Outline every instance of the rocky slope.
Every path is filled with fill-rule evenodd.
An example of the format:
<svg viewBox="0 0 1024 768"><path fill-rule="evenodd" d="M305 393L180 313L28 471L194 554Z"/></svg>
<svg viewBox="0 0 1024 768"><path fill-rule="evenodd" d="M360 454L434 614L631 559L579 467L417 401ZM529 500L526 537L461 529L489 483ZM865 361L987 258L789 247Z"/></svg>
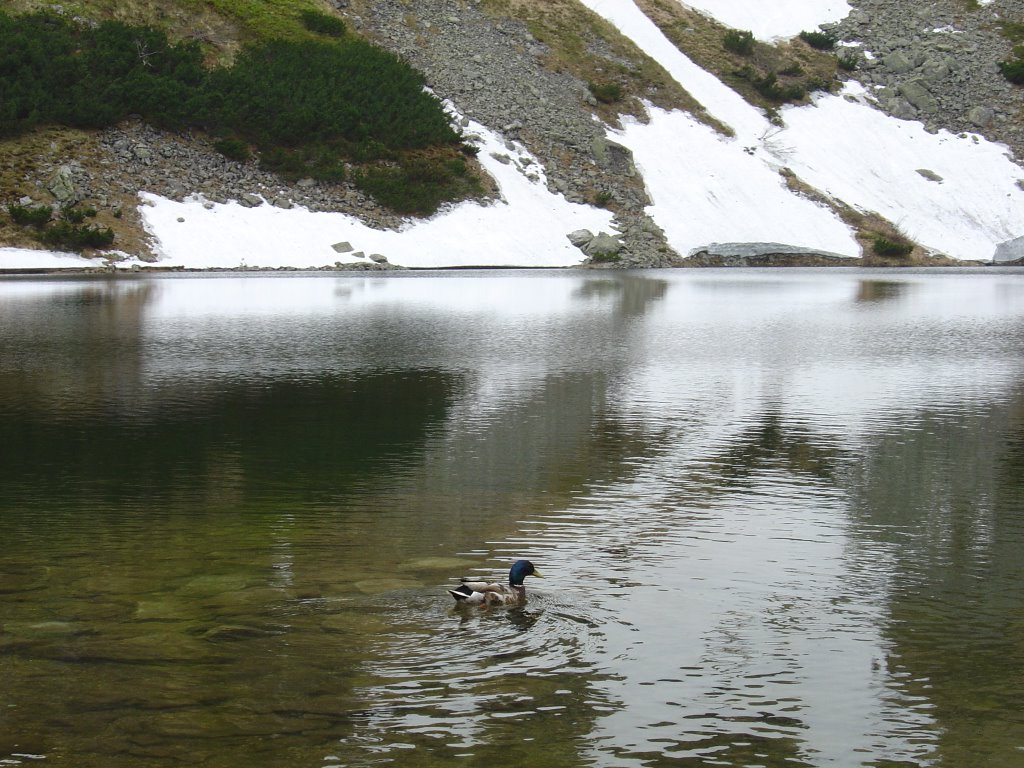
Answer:
<svg viewBox="0 0 1024 768"><path fill-rule="evenodd" d="M644 210L649 201L627 151L608 140L596 114L615 119L591 94L580 75L553 56L552 45L536 38L523 18L531 15L531 0L500 3L451 0L335 0L336 9L363 34L406 58L424 73L436 94L454 102L462 112L522 143L544 164L550 186L574 202L598 202L615 211L623 245L620 266L668 266L684 262ZM933 130L974 131L1011 146L1017 158L1024 158L1024 90L1005 81L997 65L1009 55L1011 45L1000 33L1000 19L1024 19L1024 0L998 0L972 11L964 0L853 0L854 12L835 28L843 39L861 44L860 66L852 76L877 89L880 107L899 118L920 120ZM235 199L247 204L268 204L353 213L379 227L396 227L400 221L350 186L301 181L290 185L250 164L225 160L200 136L159 132L133 121L93 136L78 136L74 142L53 140L42 151L22 152L16 174L4 178L6 196L47 203L57 196L80 198L123 214L100 222L116 228L120 248L138 254L148 250L134 209L139 188L177 199L198 191L212 201ZM581 25L580 37L592 68L636 72L640 66ZM0 231L0 242L20 246L10 231Z"/></svg>
<svg viewBox="0 0 1024 768"><path fill-rule="evenodd" d="M1011 56L1012 43L1001 34L1002 21L1024 21L1024 0L996 0L984 6L962 0L895 2L888 0L851 0L854 11L834 28L843 40L862 44L871 57L861 57L854 77L877 90L879 105L895 117L922 121L931 130L944 128L954 132L974 132L1010 146L1018 160L1024 158L1024 88L1011 84L1002 76L998 64Z"/></svg>

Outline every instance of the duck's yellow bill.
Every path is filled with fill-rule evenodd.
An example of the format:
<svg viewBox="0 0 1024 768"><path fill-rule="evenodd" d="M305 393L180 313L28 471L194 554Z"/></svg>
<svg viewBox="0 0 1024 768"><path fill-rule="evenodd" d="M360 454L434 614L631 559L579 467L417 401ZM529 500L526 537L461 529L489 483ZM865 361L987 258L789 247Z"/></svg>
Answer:
<svg viewBox="0 0 1024 768"><path fill-rule="evenodd" d="M535 569L531 575L534 577L538 577L543 578L543 576L539 571Z"/></svg>

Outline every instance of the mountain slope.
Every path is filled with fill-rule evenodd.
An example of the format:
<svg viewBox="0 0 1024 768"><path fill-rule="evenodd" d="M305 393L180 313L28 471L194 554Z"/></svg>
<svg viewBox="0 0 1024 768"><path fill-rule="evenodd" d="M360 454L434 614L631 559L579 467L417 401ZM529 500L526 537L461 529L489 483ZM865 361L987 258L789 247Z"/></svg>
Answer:
<svg viewBox="0 0 1024 768"><path fill-rule="evenodd" d="M404 223L346 184L289 183L212 153L202 135L167 136L136 123L66 142L70 148L38 152L20 165L20 193L68 165L88 193L122 206L118 247L167 267L339 266L571 265L588 257L565 236L579 229L617 233L623 249L591 252L592 257L625 266L660 266L687 263L758 263L760 253L774 261L811 263L862 256L872 263L886 260L872 251L879 236L917 241L912 261L934 254L990 261L1000 244L1024 234L1024 174L1003 149L976 135L959 136L940 131L941 103L920 122L887 117L872 104L899 110L899 84L876 89L895 55L880 61L860 48L861 69L852 74L871 88L848 85L842 95L801 96L794 105L766 103L736 71L737 58L721 52L725 25L670 0L480 0L476 2L352 0L335 9L353 28L421 69L436 94L450 101L469 135L478 137L480 159L504 200L487 204L465 203L428 221ZM805 81L836 64L836 57L795 41L759 46L757 59L780 69L780 82ZM825 0L787 0L790 13L769 15L755 2L746 8L747 27L765 36L796 19L810 27L845 16L846 5ZM1016 145L1020 88L997 83L985 96L1001 100L986 128ZM1013 15L1012 4L996 0L969 20L972 37L984 36L987 57L1008 49L991 14ZM215 16L200 20L206 36L221 43L209 49L227 57L248 32L243 19ZM909 13L926 25L949 17L948 3L871 3L903 9L885 23L899 26ZM840 22L838 30L856 30L867 46L888 38L870 25L870 17L889 18L871 10ZM132 3L153 18L169 14L179 33L190 25L183 5ZM0 267L32 266L33 254L0 250ZM951 126L960 130L975 104L950 114ZM694 2L710 14L744 3ZM133 200L136 191L154 192L137 213ZM2 229L0 244L29 245ZM152 255L147 255L142 223L149 228ZM695 59L718 73L714 77L694 64ZM205 194L203 200L184 201L193 191ZM955 25L944 35L959 40Z"/></svg>

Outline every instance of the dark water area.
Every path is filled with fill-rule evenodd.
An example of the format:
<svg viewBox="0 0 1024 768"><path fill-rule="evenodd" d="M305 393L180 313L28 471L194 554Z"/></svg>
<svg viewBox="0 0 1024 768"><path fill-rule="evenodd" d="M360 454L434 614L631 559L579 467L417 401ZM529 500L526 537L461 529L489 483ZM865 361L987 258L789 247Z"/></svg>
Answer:
<svg viewBox="0 0 1024 768"><path fill-rule="evenodd" d="M791 270L451 272L380 276L288 274L3 279L0 283L0 766L488 766L1022 766L1024 751L1024 275L1017 269ZM446 590L462 575L501 577L519 556L535 561L545 578L528 580L529 600L511 609L455 610Z"/></svg>

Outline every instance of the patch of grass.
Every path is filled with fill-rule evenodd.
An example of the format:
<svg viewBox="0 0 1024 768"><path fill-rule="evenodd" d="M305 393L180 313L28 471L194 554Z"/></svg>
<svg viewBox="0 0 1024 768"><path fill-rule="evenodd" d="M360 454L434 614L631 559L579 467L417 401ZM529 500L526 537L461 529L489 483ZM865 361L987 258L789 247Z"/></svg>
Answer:
<svg viewBox="0 0 1024 768"><path fill-rule="evenodd" d="M655 23L676 47L701 67L727 82L751 103L771 113L778 108L781 100L801 100L814 90L830 90L838 84L836 56L815 49L798 40L769 44L751 38L750 53L737 53L727 50L723 42L729 32L738 32L673 0L636 0L637 4Z"/></svg>
<svg viewBox="0 0 1024 768"><path fill-rule="evenodd" d="M262 2L258 0L176 0L177 4L190 11L211 10L221 17L232 19L244 29L246 33L244 42L279 38L296 39L307 38L312 34L320 34L311 31L306 27L303 16L305 12L323 13L319 4L308 0L274 0L274 2Z"/></svg>
<svg viewBox="0 0 1024 768"><path fill-rule="evenodd" d="M340 38L345 36L347 32L347 27L342 19L314 10L301 10L300 18L304 27L308 30L317 34L335 38Z"/></svg>
<svg viewBox="0 0 1024 768"><path fill-rule="evenodd" d="M614 81L621 90L621 97L611 102L598 101L597 111L606 121L615 122L619 114L644 115L641 98L665 109L686 109L701 117L704 109L658 64L606 20L572 0L482 0L482 8L491 16L516 19L525 23L532 36L550 51L544 58L545 67L553 71L568 72L584 83L605 84Z"/></svg>

